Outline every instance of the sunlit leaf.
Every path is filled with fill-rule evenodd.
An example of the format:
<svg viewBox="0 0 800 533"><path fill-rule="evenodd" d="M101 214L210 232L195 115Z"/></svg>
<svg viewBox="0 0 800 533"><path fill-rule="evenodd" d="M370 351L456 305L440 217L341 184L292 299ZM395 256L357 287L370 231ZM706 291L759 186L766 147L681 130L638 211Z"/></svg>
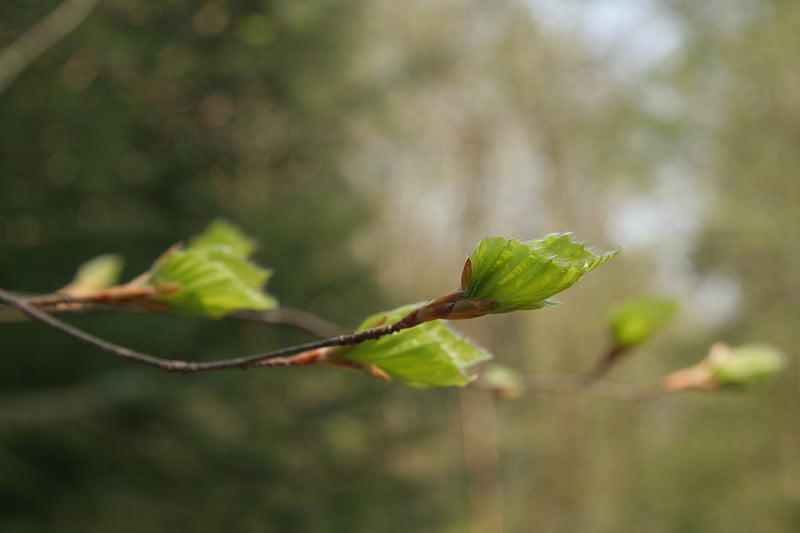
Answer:
<svg viewBox="0 0 800 533"><path fill-rule="evenodd" d="M609 325L615 341L621 347L630 347L640 344L649 338L675 316L679 308L678 302L672 299L651 297L646 297L627 301L620 305L612 312Z"/></svg>
<svg viewBox="0 0 800 533"><path fill-rule="evenodd" d="M499 313L525 309L536 309L554 304L547 298L570 287L590 271L615 256L618 251L597 255L582 244L573 242L568 234L550 234L541 239L524 242L499 236L482 239L469 257L462 279L462 287L465 291L464 298L489 299L496 301L490 312Z"/></svg>
<svg viewBox="0 0 800 533"><path fill-rule="evenodd" d="M75 277L72 282L60 291L76 296L89 294L101 291L116 284L124 265L124 262L121 256L113 254L106 254L94 258L81 265L78 269Z"/></svg>
<svg viewBox="0 0 800 533"><path fill-rule="evenodd" d="M740 388L746 388L760 383L772 378L782 371L786 365L786 356L779 350L769 345L761 344L749 344L736 347L729 347L722 344L718 344L713 347L708 360L711 366L711 374L714 382L723 387Z"/></svg>
<svg viewBox="0 0 800 533"><path fill-rule="evenodd" d="M209 245L176 251L163 257L154 265L149 282L154 285L178 285L177 291L159 295L157 299L180 311L211 317L219 317L238 309L252 309L261 310L275 307L278 303L273 297L263 292L261 287L271 275L271 271L257 266L235 252L229 246L221 245L213 246Z"/></svg>
<svg viewBox="0 0 800 533"><path fill-rule="evenodd" d="M212 246L229 246L235 253L248 258L256 248L255 241L246 236L236 226L224 219L216 219L200 234L191 239L186 249L189 250Z"/></svg>
<svg viewBox="0 0 800 533"><path fill-rule="evenodd" d="M440 320L435 320L389 335L351 347L342 348L337 356L364 364L375 365L397 379L413 385L454 386L463 386L472 381L466 370L473 365L492 357L489 353L457 334ZM375 315L365 320L359 329L362 330L380 324L394 322L416 307L412 305Z"/></svg>

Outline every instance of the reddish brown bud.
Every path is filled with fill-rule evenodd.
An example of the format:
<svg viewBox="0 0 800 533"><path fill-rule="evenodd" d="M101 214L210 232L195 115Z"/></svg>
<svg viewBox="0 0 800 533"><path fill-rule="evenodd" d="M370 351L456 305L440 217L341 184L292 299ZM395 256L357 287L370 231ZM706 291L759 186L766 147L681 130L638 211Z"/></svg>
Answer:
<svg viewBox="0 0 800 533"><path fill-rule="evenodd" d="M467 258L462 271L461 278L461 290L467 290L471 282L472 276L472 266L471 259Z"/></svg>

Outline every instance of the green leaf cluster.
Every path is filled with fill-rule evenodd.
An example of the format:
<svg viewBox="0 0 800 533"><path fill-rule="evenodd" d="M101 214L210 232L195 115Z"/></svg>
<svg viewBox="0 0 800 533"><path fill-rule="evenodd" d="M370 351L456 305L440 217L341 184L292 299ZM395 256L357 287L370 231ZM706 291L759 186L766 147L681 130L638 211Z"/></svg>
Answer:
<svg viewBox="0 0 800 533"><path fill-rule="evenodd" d="M277 300L263 291L262 287L272 274L271 270L258 267L247 258L254 249L253 242L232 225L224 221L215 221L202 233L191 240L187 248L167 253L151 267L149 283L158 286L176 286L177 290L156 295L156 299L179 311L215 318L240 309L264 310L277 306Z"/></svg>
<svg viewBox="0 0 800 533"><path fill-rule="evenodd" d="M482 239L469 257L462 280L465 298L490 299L496 302L490 312L501 313L519 310L536 309L555 304L548 298L570 287L582 278L585 274L614 257L618 251L596 254L582 244L573 242L569 234L548 234L543 238L524 242L499 236Z"/></svg>
<svg viewBox="0 0 800 533"><path fill-rule="evenodd" d="M464 386L472 380L466 371L469 367L491 358L489 353L458 334L440 320L435 320L351 347L342 348L336 356L364 364L373 364L395 378L412 385L433 386ZM381 324L389 324L395 322L419 305L408 305L387 312L379 313L368 318L359 326L359 331Z"/></svg>
<svg viewBox="0 0 800 533"><path fill-rule="evenodd" d="M629 348L640 344L648 339L661 328L674 318L679 308L678 302L672 299L655 297L644 297L626 301L620 305L612 312L609 325L615 342L618 346Z"/></svg>

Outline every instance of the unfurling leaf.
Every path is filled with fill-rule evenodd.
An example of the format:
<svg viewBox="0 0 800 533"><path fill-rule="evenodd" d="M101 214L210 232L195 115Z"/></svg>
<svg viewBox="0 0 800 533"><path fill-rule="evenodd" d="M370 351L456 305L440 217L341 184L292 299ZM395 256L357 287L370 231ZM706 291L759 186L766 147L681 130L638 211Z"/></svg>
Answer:
<svg viewBox="0 0 800 533"><path fill-rule="evenodd" d="M350 347L341 348L336 352L337 357L376 366L391 376L411 385L450 386L464 386L472 380L465 370L473 365L491 358L489 353L457 334L440 320L434 320L423 324ZM379 324L391 324L419 306L411 305L374 315L363 322L359 330L367 329Z"/></svg>
<svg viewBox="0 0 800 533"><path fill-rule="evenodd" d="M226 246L231 248L234 253L244 257L249 257L256 248L255 241L245 235L234 225L223 219L216 219L200 234L190 239L189 243L186 249L191 250L207 247L220 246Z"/></svg>
<svg viewBox="0 0 800 533"><path fill-rule="evenodd" d="M712 345L707 356L701 361L693 366L677 370L664 378L662 386L665 391L672 392L694 388L704 390L710 390L723 388L736 389L745 389L774 377L786 366L786 359L784 354L772 346L760 344L751 344L733 348L723 343L719 342Z"/></svg>
<svg viewBox="0 0 800 533"><path fill-rule="evenodd" d="M237 310L246 309L262 310L278 306L276 299L262 291L262 286L271 275L271 271L257 266L248 260L247 255L253 251L253 243L231 224L223 221L215 221L205 232L191 240L189 247L168 252L153 265L148 281L149 285L176 287L173 291L160 293L153 298L177 310L216 318Z"/></svg>
<svg viewBox="0 0 800 533"><path fill-rule="evenodd" d="M649 338L674 317L678 310L679 306L678 302L672 299L649 297L626 301L612 312L610 320L610 328L616 344L621 347L628 348L641 344Z"/></svg>
<svg viewBox="0 0 800 533"><path fill-rule="evenodd" d="M746 388L760 383L772 378L786 367L786 357L782 352L771 346L763 344L750 344L737 347L730 347L720 343L713 345L708 358L713 381L721 387L740 388Z"/></svg>
<svg viewBox="0 0 800 533"><path fill-rule="evenodd" d="M481 240L468 259L462 277L463 299L495 300L495 304L489 312L498 313L527 309L537 309L554 304L548 298L570 287L590 271L615 256L618 252L596 254L582 244L573 242L568 234L550 234L541 239L524 242L499 236L491 237Z"/></svg>
<svg viewBox="0 0 800 533"><path fill-rule="evenodd" d="M58 292L69 294L73 296L82 296L98 292L110 287L116 283L125 263L119 255L111 254L106 254L94 258L82 264L78 269L75 277L71 283Z"/></svg>

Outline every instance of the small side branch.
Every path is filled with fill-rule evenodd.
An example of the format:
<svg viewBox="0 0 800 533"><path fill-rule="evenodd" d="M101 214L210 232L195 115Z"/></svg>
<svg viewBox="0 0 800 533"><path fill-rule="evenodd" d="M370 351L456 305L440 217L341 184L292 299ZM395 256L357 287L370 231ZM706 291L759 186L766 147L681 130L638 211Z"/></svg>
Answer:
<svg viewBox="0 0 800 533"><path fill-rule="evenodd" d="M0 95L4 92L30 64L48 49L75 29L89 14L101 0L67 0L22 35L13 43L0 52Z"/></svg>
<svg viewBox="0 0 800 533"><path fill-rule="evenodd" d="M339 326L312 313L298 309L282 307L263 311L249 310L243 310L235 312L226 317L272 324L281 324L290 325L321 337L332 337L341 334L343 330Z"/></svg>
<svg viewBox="0 0 800 533"><path fill-rule="evenodd" d="M686 380L676 380L673 373L666 379L655 385L645 386L609 381L603 379L622 359L629 349L614 343L605 350L589 370L577 375L546 376L536 375L517 375L508 382L493 382L491 378L481 377L472 384L475 388L491 392L501 398L514 398L523 393L557 393L586 394L613 400L634 402L647 400L684 390L691 387L691 383Z"/></svg>
<svg viewBox="0 0 800 533"><path fill-rule="evenodd" d="M596 379L579 375L577 376L520 376L520 381L517 388L513 390L507 390L485 382L478 380L471 385L475 388L493 393L497 396L503 398L513 398L522 393L584 394L615 401L634 402L649 400L683 390L683 389L670 390L660 385L645 387L636 385Z"/></svg>

